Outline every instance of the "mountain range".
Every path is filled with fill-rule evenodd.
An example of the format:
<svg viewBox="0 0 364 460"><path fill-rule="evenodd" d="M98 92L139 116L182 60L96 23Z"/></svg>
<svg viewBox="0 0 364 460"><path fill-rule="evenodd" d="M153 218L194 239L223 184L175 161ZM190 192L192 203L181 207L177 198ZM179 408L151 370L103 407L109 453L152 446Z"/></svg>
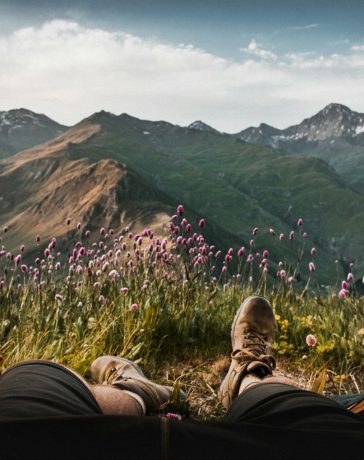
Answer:
<svg viewBox="0 0 364 460"><path fill-rule="evenodd" d="M263 123L258 127L251 127L243 130L235 135L238 139L248 142L271 146L292 153L308 155L323 159L336 169L339 174L352 186L358 190L364 192L364 113L358 113L341 104L332 103L312 117L304 120L299 125L294 125L282 130L273 127Z"/></svg>
<svg viewBox="0 0 364 460"><path fill-rule="evenodd" d="M153 122L139 119L126 114L116 115L101 110L68 129L59 125L61 130L44 143L13 154L5 150L0 150L6 158L0 161L0 225L11 225L7 243L14 247L22 242L31 250L35 250L34 234L40 234L43 241L53 236L61 238L66 234L65 219L70 216L74 222L80 221L84 227L95 229L102 225L118 228L128 224L136 229L146 226L156 229L166 223L176 204L184 203L194 223L201 217L206 217L208 237L225 248L231 245L249 245L252 227L258 226L261 230L256 238L259 248L271 247L271 256L277 261L286 258L294 262L292 247L299 242L288 242L288 234L300 216L304 217L304 229L313 236L307 244L314 245L318 251L317 261L319 280L331 284L336 275L335 259L339 259L344 268L350 261L355 260L358 268L364 268L364 217L362 211L363 197L360 186L363 176L358 172L358 180L349 179L317 155L304 151L298 153L281 145L270 146L268 140L278 135L274 128L265 129L265 141L257 137L248 141L246 130L234 135L220 133L201 121L184 128L162 121ZM360 129L350 130L337 123L336 110L337 104L331 104L312 119L304 120L301 127L288 132L303 133L303 124L309 127L301 139L314 143L311 120L316 117L317 131L326 125L326 135L321 131L321 142L341 141L360 148ZM269 234L269 227L285 234L286 238L281 244ZM361 115L353 112L352 125L360 126ZM342 132L339 136L332 127L332 123ZM358 153L358 164L362 167L362 158ZM305 251L305 262L310 258Z"/></svg>

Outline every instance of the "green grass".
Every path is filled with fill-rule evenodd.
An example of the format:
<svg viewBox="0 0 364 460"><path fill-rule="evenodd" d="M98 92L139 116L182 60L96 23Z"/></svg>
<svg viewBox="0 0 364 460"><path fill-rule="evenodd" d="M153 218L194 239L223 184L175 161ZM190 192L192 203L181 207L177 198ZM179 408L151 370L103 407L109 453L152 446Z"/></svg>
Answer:
<svg viewBox="0 0 364 460"><path fill-rule="evenodd" d="M129 239L125 232L124 239L112 241L103 240L106 247L97 255L82 256L77 263L83 269L81 274L73 270L68 277L69 264L54 250L51 257L41 263L39 279L33 280L34 271L29 277L3 257L0 267L0 274L6 271L5 284L0 290L0 346L1 368L5 368L21 360L37 358L55 360L86 374L93 359L104 354L120 355L140 362L150 371L161 363L187 360L195 355L208 360L218 355L230 353L230 326L236 310L245 297L255 292L264 295L271 301L276 317L277 332L274 347L277 356L299 363L305 358L305 367L311 371L324 367L340 374L359 373L363 372L364 352L364 304L362 298L355 296L355 290L348 298L339 298L336 292L321 294L299 284L289 284L284 280L269 281L266 276L255 269L241 259L235 269L231 266L224 275L220 273L221 268L214 268L215 256L206 257L205 263L194 266L194 255L189 255L185 246L177 244L175 234L158 259L156 250L148 251L149 238L144 238L143 244L133 249L134 239ZM309 348L304 340L309 333L317 336L317 345ZM194 242L190 245L200 251L205 243ZM62 262L61 272L55 270L56 259ZM101 269L106 260L111 265L102 273ZM117 270L118 276L114 279L110 274L111 269ZM95 262L91 271L87 271L90 261ZM123 287L129 288L127 293L119 291ZM60 295L63 300L56 300L56 295ZM118 262L114 262L119 249ZM94 282L100 283L100 287L95 287Z"/></svg>

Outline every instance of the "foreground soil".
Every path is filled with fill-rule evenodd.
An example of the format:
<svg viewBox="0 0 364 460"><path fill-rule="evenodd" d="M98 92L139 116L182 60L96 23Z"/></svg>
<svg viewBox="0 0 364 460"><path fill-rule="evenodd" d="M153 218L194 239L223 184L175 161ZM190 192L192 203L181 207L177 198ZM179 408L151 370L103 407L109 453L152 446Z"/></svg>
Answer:
<svg viewBox="0 0 364 460"><path fill-rule="evenodd" d="M225 411L218 399L218 390L221 382L226 373L230 363L229 357L220 356L216 359L205 359L195 358L189 363L182 362L171 365L165 363L150 377L164 383L171 384L177 380L182 388L187 394L187 405L180 407L172 407L165 409L177 412L186 417L201 420L208 420L221 419L224 415ZM326 396L341 394L364 393L364 372L347 375L340 375L328 369L324 371L324 388L319 391ZM322 380L322 375L319 370L308 370L303 363L281 360L275 372L275 376L283 376L290 379L303 389L314 391L318 384L318 380Z"/></svg>

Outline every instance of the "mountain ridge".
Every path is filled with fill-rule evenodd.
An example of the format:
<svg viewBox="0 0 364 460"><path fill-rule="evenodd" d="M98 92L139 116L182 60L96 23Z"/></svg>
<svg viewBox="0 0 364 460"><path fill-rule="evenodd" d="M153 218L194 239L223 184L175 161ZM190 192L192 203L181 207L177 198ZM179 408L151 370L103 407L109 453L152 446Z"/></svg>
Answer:
<svg viewBox="0 0 364 460"><path fill-rule="evenodd" d="M66 231L63 220L68 208L74 211L72 218L89 226L93 224L87 216L93 215L94 227L103 217L110 222L108 207L116 207L117 222L134 211L138 217L133 220L124 218L122 222L138 226L138 220L154 226L153 213L146 215L138 211L148 206L150 196L158 196L159 210L172 211L175 204L182 202L195 218L205 217L215 236L225 248L235 243L249 246L252 225L265 229L260 236L259 247L269 247L273 241L272 258L279 260L287 254L287 247L274 240L267 230L271 227L287 236L298 216L303 216L311 233L316 236L312 242L318 249L317 263L321 265L322 279L327 280L335 276L334 257L346 262L356 259L364 260L364 239L360 229L364 227L362 212L362 195L350 188L335 169L322 160L241 141L229 135L192 129L161 121L140 120L127 114L116 115L101 111L83 120L56 138L0 161L0 225L10 224L13 228L14 242L23 234L29 235L35 224L25 230L23 221L43 223L49 234L53 228ZM96 184L105 172L113 178L113 169L130 172L109 188L106 181L107 198ZM127 199L134 204L131 208L125 201L114 201L118 190L125 190L125 179L132 176L134 185ZM94 197L99 217L79 206L84 196L89 196L93 188L96 192ZM59 181L70 174L74 174L69 186ZM42 202L52 211L45 220ZM97 171L86 180L82 170L89 171ZM48 201L40 191L44 191L53 198ZM24 206L35 215L25 215ZM161 221L166 222L168 213L164 213ZM68 197L74 193L74 202ZM56 174L59 167L62 174Z"/></svg>
<svg viewBox="0 0 364 460"><path fill-rule="evenodd" d="M6 157L23 150L42 143L56 137L66 131L69 127L60 124L43 114L36 113L27 109L21 108L7 111L0 111L0 158Z"/></svg>
<svg viewBox="0 0 364 460"><path fill-rule="evenodd" d="M238 139L245 142L251 142L263 145L268 145L274 148L281 149L289 153L297 153L316 157L324 160L337 170L350 186L364 194L364 113L356 112L344 105L332 102L310 118L306 118L300 123L284 129L278 129L262 123L259 127L250 127L234 135Z"/></svg>

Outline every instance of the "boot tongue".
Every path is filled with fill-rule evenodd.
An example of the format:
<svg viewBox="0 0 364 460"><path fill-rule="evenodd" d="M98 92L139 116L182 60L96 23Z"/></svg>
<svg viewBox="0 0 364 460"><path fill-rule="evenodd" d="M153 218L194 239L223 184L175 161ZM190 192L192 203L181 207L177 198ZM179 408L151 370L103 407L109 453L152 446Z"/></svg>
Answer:
<svg viewBox="0 0 364 460"><path fill-rule="evenodd" d="M255 375L258 377L262 378L273 373L270 367L266 364L260 361L254 361L250 363L249 363L246 369L247 373L250 373Z"/></svg>

